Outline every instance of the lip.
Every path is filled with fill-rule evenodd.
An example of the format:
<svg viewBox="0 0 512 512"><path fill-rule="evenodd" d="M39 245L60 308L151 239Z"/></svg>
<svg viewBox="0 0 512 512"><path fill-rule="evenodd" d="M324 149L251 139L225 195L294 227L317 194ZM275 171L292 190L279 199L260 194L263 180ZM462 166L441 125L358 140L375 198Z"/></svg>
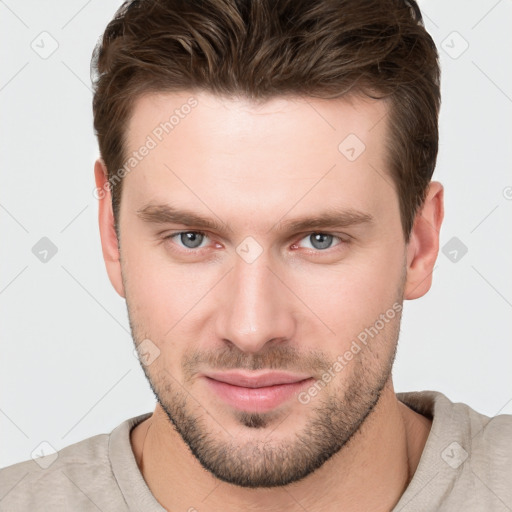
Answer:
<svg viewBox="0 0 512 512"><path fill-rule="evenodd" d="M295 374L287 372L271 372L267 371L261 372L254 371L250 372L236 371L228 371L226 372L210 372L205 375L206 377L235 386L250 388L257 388L294 383L310 378L310 375L300 374Z"/></svg>
<svg viewBox="0 0 512 512"><path fill-rule="evenodd" d="M253 372L231 371L227 372L215 372L202 375L209 389L226 403L234 408L248 412L267 412L288 401L304 387L309 384L313 379L310 375L296 374L285 372Z"/></svg>

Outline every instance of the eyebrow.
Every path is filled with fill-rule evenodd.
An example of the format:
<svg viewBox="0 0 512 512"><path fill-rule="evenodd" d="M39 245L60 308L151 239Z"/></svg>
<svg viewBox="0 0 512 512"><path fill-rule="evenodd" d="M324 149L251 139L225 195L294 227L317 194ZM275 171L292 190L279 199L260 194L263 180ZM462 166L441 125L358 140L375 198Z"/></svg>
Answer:
<svg viewBox="0 0 512 512"><path fill-rule="evenodd" d="M355 225L368 224L374 224L375 219L371 214L359 211L352 208L344 209L332 207L320 213L295 219L281 220L275 223L269 231L286 232L292 232L323 229L328 228L344 228ZM145 222L155 224L166 224L171 223L184 225L201 229L219 231L233 231L227 224L219 220L205 217L192 211L177 208L169 204L149 204L137 210L136 215Z"/></svg>

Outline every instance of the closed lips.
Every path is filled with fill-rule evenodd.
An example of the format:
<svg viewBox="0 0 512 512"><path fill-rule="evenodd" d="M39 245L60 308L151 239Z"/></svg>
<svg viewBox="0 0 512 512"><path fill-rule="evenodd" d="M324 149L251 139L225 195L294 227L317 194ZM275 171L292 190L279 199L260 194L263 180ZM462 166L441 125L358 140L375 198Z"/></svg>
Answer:
<svg viewBox="0 0 512 512"><path fill-rule="evenodd" d="M297 383L311 378L311 376L302 374L295 374L280 372L253 373L231 372L211 372L204 375L207 378L235 386L250 388L258 388Z"/></svg>

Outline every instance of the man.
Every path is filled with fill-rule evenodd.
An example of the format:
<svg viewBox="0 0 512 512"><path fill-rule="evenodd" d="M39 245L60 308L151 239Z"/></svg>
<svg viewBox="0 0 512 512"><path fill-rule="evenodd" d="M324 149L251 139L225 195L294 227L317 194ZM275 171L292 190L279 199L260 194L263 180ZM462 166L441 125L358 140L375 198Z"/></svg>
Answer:
<svg viewBox="0 0 512 512"><path fill-rule="evenodd" d="M95 55L94 121L101 154L95 168L103 256L112 285L127 302L131 329L143 369L158 401L154 412L126 420L110 434L96 436L62 449L51 466L25 461L1 471L1 510L272 510L343 511L512 510L512 416L489 418L434 391L395 393L391 377L404 301L423 297L430 288L443 216L443 186L431 179L438 152L439 70L435 46L423 26L417 4L400 0L271 0L139 1L124 4L107 28Z"/></svg>

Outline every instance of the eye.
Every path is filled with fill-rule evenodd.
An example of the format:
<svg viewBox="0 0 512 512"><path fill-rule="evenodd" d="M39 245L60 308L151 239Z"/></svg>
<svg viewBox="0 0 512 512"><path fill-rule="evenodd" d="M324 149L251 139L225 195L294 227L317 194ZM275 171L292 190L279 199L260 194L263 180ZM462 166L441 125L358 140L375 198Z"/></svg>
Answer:
<svg viewBox="0 0 512 512"><path fill-rule="evenodd" d="M182 244L183 247L187 249L195 249L201 246L202 242L207 239L207 235L205 233L198 231L183 231L181 232L174 233L165 237L165 239L174 239L178 240L178 245Z"/></svg>
<svg viewBox="0 0 512 512"><path fill-rule="evenodd" d="M321 251L331 248L334 239L337 239L343 242L341 238L331 234L325 233L311 233L302 239L301 241L306 240L311 245L306 248L310 248ZM294 244L295 247L299 244Z"/></svg>

